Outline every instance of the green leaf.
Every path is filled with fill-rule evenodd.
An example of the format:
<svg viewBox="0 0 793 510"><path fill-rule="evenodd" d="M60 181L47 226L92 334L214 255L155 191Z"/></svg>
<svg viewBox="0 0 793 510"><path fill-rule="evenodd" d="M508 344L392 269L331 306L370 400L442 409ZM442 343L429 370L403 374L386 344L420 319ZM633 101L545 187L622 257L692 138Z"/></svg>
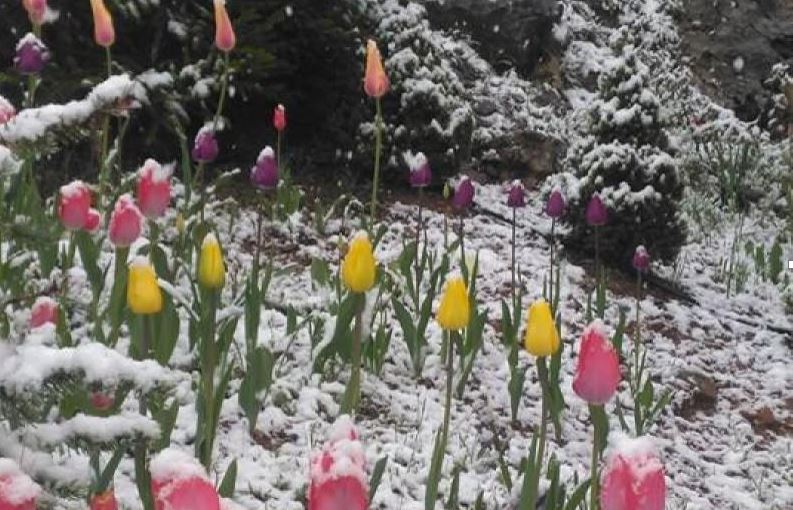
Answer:
<svg viewBox="0 0 793 510"><path fill-rule="evenodd" d="M653 402L654 396L654 392L653 385L650 379L648 378L645 383L644 387L640 392L638 396L638 401L643 408L649 409Z"/></svg>
<svg viewBox="0 0 793 510"><path fill-rule="evenodd" d="M458 510L459 504L459 489L461 468L459 465L455 465L453 469L452 477L452 481L451 485L449 489L449 496L445 506L446 510Z"/></svg>
<svg viewBox="0 0 793 510"><path fill-rule="evenodd" d="M218 489L218 496L225 498L230 498L234 495L238 468L236 458L230 464L226 471L226 472Z"/></svg>
<svg viewBox="0 0 793 510"><path fill-rule="evenodd" d="M321 259L317 258L313 258L311 264L311 276L313 281L320 286L329 286L331 281L331 274L328 263Z"/></svg>
<svg viewBox="0 0 793 510"><path fill-rule="evenodd" d="M97 492L103 492L107 490L114 477L116 471L120 462L124 458L125 448L121 445L117 445L111 457L108 461L103 470L99 479L96 483Z"/></svg>
<svg viewBox="0 0 793 510"><path fill-rule="evenodd" d="M153 447L158 451L167 448L170 444L170 438L178 415L179 407L177 400L173 400L170 407L158 406L152 406L152 416L160 427L160 437Z"/></svg>
<svg viewBox="0 0 793 510"><path fill-rule="evenodd" d="M433 449L433 453L425 491L425 510L434 510L437 499L438 489L446 446L446 439L443 435L440 427L436 433Z"/></svg>
<svg viewBox="0 0 793 510"><path fill-rule="evenodd" d="M369 490L369 502L373 501L380 484L388 461L388 457L382 457L377 461L375 465L370 479Z"/></svg>
<svg viewBox="0 0 793 510"><path fill-rule="evenodd" d="M564 508L564 510L575 510L579 508L585 497L588 491L590 484L590 480L588 479L578 486L575 491L571 494L570 498Z"/></svg>
<svg viewBox="0 0 793 510"><path fill-rule="evenodd" d="M534 435L532 441L529 454L524 463L523 478L523 482L519 500L517 510L535 510L535 505L537 497L534 481L537 477L538 472L537 460L538 436Z"/></svg>

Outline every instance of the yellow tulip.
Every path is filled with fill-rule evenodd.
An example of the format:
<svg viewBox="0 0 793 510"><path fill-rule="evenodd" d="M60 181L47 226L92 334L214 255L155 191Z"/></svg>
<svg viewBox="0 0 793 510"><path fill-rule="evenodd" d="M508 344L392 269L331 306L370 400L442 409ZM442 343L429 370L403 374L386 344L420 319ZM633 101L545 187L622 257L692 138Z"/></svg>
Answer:
<svg viewBox="0 0 793 510"><path fill-rule="evenodd" d="M223 287L225 280L225 265L221 248L214 234L210 233L206 235L202 244L199 263L199 283L206 288L211 289L219 289Z"/></svg>
<svg viewBox="0 0 793 510"><path fill-rule="evenodd" d="M373 247L365 232L360 232L355 237L350 244L346 255L342 263L342 279L346 287L355 293L363 293L369 290L374 286L376 275L376 266L377 262L373 253Z"/></svg>
<svg viewBox="0 0 793 510"><path fill-rule="evenodd" d="M549 305L544 299L539 299L532 304L528 312L526 332L524 342L525 349L531 354L538 357L542 357L552 355L559 349L560 339L552 313Z"/></svg>
<svg viewBox="0 0 793 510"><path fill-rule="evenodd" d="M161 312L163 305L162 293L157 281L157 276L154 269L146 258L139 257L132 261L129 267L127 290L127 305L132 312L139 315L155 314Z"/></svg>
<svg viewBox="0 0 793 510"><path fill-rule="evenodd" d="M456 275L447 280L436 317L438 323L444 330L460 330L466 328L470 321L470 305L468 291L462 276Z"/></svg>

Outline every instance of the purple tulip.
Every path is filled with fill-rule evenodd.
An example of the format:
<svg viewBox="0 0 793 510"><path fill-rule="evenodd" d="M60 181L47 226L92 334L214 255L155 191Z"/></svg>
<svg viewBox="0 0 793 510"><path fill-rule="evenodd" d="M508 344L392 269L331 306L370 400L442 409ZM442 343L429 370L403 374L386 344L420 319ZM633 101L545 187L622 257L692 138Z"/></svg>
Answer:
<svg viewBox="0 0 793 510"><path fill-rule="evenodd" d="M278 166L273 149L268 145L260 154L255 165L252 169L250 174L251 182L257 187L264 190L273 189L277 187L279 179Z"/></svg>
<svg viewBox="0 0 793 510"><path fill-rule="evenodd" d="M192 156L195 161L199 163L211 163L216 159L219 153L219 146L213 130L206 127L198 131L194 142L194 146L192 152Z"/></svg>
<svg viewBox="0 0 793 510"><path fill-rule="evenodd" d="M646 273L649 268L651 259L649 253L643 245L639 245L636 249L632 259L633 266L636 270L642 273Z"/></svg>
<svg viewBox="0 0 793 510"><path fill-rule="evenodd" d="M596 191L592 196L587 206L585 215L587 224L591 226L602 226L606 224L608 220L608 211L599 194Z"/></svg>
<svg viewBox="0 0 793 510"><path fill-rule="evenodd" d="M452 198L452 203L455 208L459 210L467 209L472 205L475 192L473 184L470 178L466 176L463 176L455 187L454 194Z"/></svg>
<svg viewBox="0 0 793 510"><path fill-rule="evenodd" d="M410 173L409 177L410 185L415 188L422 188L431 184L432 178L431 168L427 159L423 153L419 153L409 162L410 168Z"/></svg>
<svg viewBox="0 0 793 510"><path fill-rule="evenodd" d="M35 75L41 72L50 58L50 54L48 49L41 40L31 33L29 33L19 41L16 48L16 54L13 60L14 65L21 74L28 75Z"/></svg>
<svg viewBox="0 0 793 510"><path fill-rule="evenodd" d="M511 184L508 195L507 201L507 205L512 208L520 208L525 207L525 189L521 181L517 180Z"/></svg>
<svg viewBox="0 0 793 510"><path fill-rule="evenodd" d="M546 204L546 214L553 219L557 219L561 217L565 214L566 204L564 197L560 191L557 189L552 191Z"/></svg>

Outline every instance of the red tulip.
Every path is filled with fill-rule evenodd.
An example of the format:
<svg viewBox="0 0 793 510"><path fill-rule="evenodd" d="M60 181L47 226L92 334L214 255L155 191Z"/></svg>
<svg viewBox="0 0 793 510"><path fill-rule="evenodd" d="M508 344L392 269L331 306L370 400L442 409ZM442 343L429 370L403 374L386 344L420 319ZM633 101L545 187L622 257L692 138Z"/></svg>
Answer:
<svg viewBox="0 0 793 510"><path fill-rule="evenodd" d="M364 88L365 92L369 97L376 98L380 98L386 94L390 87L390 82L384 70L382 57L375 41L370 39L367 43L366 58L366 65L364 81Z"/></svg>
<svg viewBox="0 0 793 510"><path fill-rule="evenodd" d="M175 450L168 449L161 452L152 460L150 469L152 477L151 487L156 510L220 510L220 498L212 483L207 478L204 468L191 456Z"/></svg>
<svg viewBox="0 0 793 510"><path fill-rule="evenodd" d="M97 45L108 48L114 44L115 40L115 32L112 17L103 0L91 0L91 4L94 24L94 38Z"/></svg>
<svg viewBox="0 0 793 510"><path fill-rule="evenodd" d="M92 392L89 399L92 406L97 410L102 411L106 411L112 408L115 402L113 397L103 392L99 391L94 391L96 392Z"/></svg>
<svg viewBox="0 0 793 510"><path fill-rule="evenodd" d="M665 506L666 485L663 466L646 438L624 439L617 450L611 454L601 476L601 487L600 501L602 510L663 510Z"/></svg>
<svg viewBox="0 0 793 510"><path fill-rule="evenodd" d="M16 111L12 104L2 96L0 94L0 125L4 124L11 120L16 115Z"/></svg>
<svg viewBox="0 0 793 510"><path fill-rule="evenodd" d="M117 201L109 223L109 239L114 246L123 248L129 246L140 236L142 227L143 217L140 211L129 194L123 194Z"/></svg>
<svg viewBox="0 0 793 510"><path fill-rule="evenodd" d="M311 483L308 496L308 510L366 510L368 506L368 481L365 468L365 456L356 431L349 417L343 416L338 419L331 432L329 440L324 446L322 451L313 455L310 470Z"/></svg>
<svg viewBox="0 0 793 510"><path fill-rule="evenodd" d="M89 232L94 232L98 229L101 222L101 215L96 209L90 208L88 212L87 217L86 223L84 229Z"/></svg>
<svg viewBox="0 0 793 510"><path fill-rule="evenodd" d="M227 11L225 5L225 0L214 0L215 26L216 24L215 44L218 49L226 53L234 49L236 42L236 37Z"/></svg>
<svg viewBox="0 0 793 510"><path fill-rule="evenodd" d="M32 24L39 26L43 23L47 10L47 0L23 0L23 6L27 12L30 20Z"/></svg>
<svg viewBox="0 0 793 510"><path fill-rule="evenodd" d="M79 179L71 183L60 188L60 196L58 208L58 215L62 224L66 229L75 230L86 229L90 222L94 221L93 218L89 218L91 207L91 194L87 185Z"/></svg>
<svg viewBox="0 0 793 510"><path fill-rule="evenodd" d="M37 298L32 307L31 312L31 316L29 324L31 328L36 328L46 324L52 324L56 326L58 318L58 310L59 310L57 302L50 298L45 296L42 296Z"/></svg>
<svg viewBox="0 0 793 510"><path fill-rule="evenodd" d="M287 124L285 107L281 103L274 109L273 122L274 127L277 131L281 132L285 129Z"/></svg>
<svg viewBox="0 0 793 510"><path fill-rule="evenodd" d="M16 463L9 459L0 458L0 510L36 510L36 500L40 492L39 486L20 470Z"/></svg>
<svg viewBox="0 0 793 510"><path fill-rule="evenodd" d="M582 337L574 380L572 386L576 394L584 400L593 405L603 405L614 395L621 378L618 355L604 332L602 323L595 321L584 330Z"/></svg>
<svg viewBox="0 0 793 510"><path fill-rule="evenodd" d="M93 495L90 501L89 508L91 510L117 510L118 506L114 491L111 489L102 493Z"/></svg>
<svg viewBox="0 0 793 510"><path fill-rule="evenodd" d="M139 176L137 188L137 200L140 210L146 218L153 219L162 216L168 207L171 199L171 188L170 179L172 171L171 167L163 167L156 160L150 159L145 162L143 166L139 171Z"/></svg>

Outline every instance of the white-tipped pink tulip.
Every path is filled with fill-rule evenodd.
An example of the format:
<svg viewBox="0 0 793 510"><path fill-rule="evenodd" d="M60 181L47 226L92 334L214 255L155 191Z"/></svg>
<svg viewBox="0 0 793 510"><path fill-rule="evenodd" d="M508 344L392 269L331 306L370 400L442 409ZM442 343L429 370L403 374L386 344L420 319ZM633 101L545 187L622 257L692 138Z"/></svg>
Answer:
<svg viewBox="0 0 793 510"><path fill-rule="evenodd" d="M44 296L42 296L37 298L32 307L31 312L31 316L29 324L31 328L36 328L48 324L57 324L59 308L57 302L51 298Z"/></svg>
<svg viewBox="0 0 793 510"><path fill-rule="evenodd" d="M621 439L610 455L601 476L601 486L600 501L602 510L664 510L665 506L666 484L663 466L658 457L652 444L648 438L626 439Z"/></svg>
<svg viewBox="0 0 793 510"><path fill-rule="evenodd" d="M144 216L150 219L158 218L164 214L170 203L171 197L171 185L170 181L172 168L168 166L164 167L156 161L152 159L148 159L141 168L138 173L137 198L138 205L140 210Z"/></svg>
<svg viewBox="0 0 793 510"><path fill-rule="evenodd" d="M21 471L16 463L9 459L0 458L0 510L36 510L36 501L40 493L40 487Z"/></svg>
<svg viewBox="0 0 793 510"><path fill-rule="evenodd" d="M79 179L71 183L60 188L60 192L58 208L58 215L61 223L66 229L73 230L87 229L90 224L94 219L90 217L91 205L91 194L87 185Z"/></svg>
<svg viewBox="0 0 793 510"><path fill-rule="evenodd" d="M329 435L329 440L320 452L316 452L312 457L310 471L311 482L308 497L308 510L366 510L368 506L368 479L366 475L365 460L363 448L350 418L345 415L338 418Z"/></svg>
<svg viewBox="0 0 793 510"><path fill-rule="evenodd" d="M595 321L586 328L583 333L580 346L577 366L572 386L576 394L591 405L604 405L615 393L621 378L618 356L605 332L601 321Z"/></svg>
<svg viewBox="0 0 793 510"><path fill-rule="evenodd" d="M194 457L182 452L172 449L166 449L159 453L151 462L150 469L152 478L151 485L156 510L220 510L220 498L212 483L208 479L206 472Z"/></svg>
<svg viewBox="0 0 793 510"><path fill-rule="evenodd" d="M128 247L141 235L143 215L135 204L133 198L128 194L123 194L117 201L109 222L108 235L111 242L115 247L122 248Z"/></svg>

